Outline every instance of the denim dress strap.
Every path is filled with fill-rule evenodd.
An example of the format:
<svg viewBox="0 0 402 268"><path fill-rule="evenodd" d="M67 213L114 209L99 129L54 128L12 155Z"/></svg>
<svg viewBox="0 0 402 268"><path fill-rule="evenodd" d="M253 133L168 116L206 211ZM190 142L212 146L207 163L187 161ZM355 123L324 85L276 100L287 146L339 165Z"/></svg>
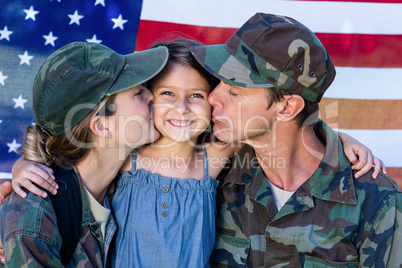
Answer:
<svg viewBox="0 0 402 268"><path fill-rule="evenodd" d="M202 149L203 157L204 173L204 178L207 178L208 176L208 168L207 155L206 151L205 144L203 144Z"/></svg>
<svg viewBox="0 0 402 268"><path fill-rule="evenodd" d="M136 168L136 163L137 149L136 150L135 148L131 154L131 174L133 174L135 172Z"/></svg>

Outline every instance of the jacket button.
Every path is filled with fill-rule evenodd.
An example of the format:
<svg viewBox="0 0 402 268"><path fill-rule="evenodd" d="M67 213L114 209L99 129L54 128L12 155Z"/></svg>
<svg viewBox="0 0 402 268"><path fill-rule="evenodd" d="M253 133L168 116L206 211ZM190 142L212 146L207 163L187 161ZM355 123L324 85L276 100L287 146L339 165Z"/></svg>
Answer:
<svg viewBox="0 0 402 268"><path fill-rule="evenodd" d="M162 189L163 193L167 193L169 190L169 188L167 187L163 187Z"/></svg>

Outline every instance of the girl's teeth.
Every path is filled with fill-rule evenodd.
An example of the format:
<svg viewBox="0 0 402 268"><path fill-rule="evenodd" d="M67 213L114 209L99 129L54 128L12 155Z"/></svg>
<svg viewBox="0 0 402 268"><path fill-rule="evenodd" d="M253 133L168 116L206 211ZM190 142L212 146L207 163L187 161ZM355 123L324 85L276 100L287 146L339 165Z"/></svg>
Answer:
<svg viewBox="0 0 402 268"><path fill-rule="evenodd" d="M173 125L180 126L187 126L191 124L191 121L176 121L170 120L170 121Z"/></svg>

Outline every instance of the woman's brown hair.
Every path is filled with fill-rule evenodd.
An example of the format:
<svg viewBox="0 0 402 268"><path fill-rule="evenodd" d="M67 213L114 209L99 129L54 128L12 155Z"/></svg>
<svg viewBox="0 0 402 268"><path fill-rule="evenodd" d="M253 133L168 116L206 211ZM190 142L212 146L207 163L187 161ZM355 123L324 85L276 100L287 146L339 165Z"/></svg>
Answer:
<svg viewBox="0 0 402 268"><path fill-rule="evenodd" d="M26 133L26 138L24 142L22 152L27 160L38 162L50 166L54 164L62 168L67 169L71 168L76 165L84 156L86 156L93 146L87 146L92 144L94 140L94 136L90 128L90 123L93 117L97 115L104 116L111 116L114 112L113 105L112 105L116 95L106 97L80 122L67 132L59 135L50 135L47 130L38 125L32 125L27 128Z"/></svg>

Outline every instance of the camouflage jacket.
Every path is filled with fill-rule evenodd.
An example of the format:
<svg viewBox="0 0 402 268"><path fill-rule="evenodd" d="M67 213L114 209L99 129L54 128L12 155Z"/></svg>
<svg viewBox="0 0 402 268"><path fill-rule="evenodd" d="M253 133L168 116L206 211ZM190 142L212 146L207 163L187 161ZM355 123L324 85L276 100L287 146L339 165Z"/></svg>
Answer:
<svg viewBox="0 0 402 268"><path fill-rule="evenodd" d="M58 230L56 216L49 198L41 198L29 192L25 199L20 197L14 192L5 199L1 209L1 240L3 243L6 262L5 267L63 267L59 253L61 248L62 240ZM110 244L116 229L116 225L112 216L109 216L106 228L105 237L102 243L102 238L100 226L94 219L89 210L87 205L85 189L83 189L81 179L79 179L79 183L81 191L82 205L82 218L80 239L72 259L66 267L103 267L109 265L102 265L109 262L107 258ZM110 203L106 197L104 205L110 209Z"/></svg>
<svg viewBox="0 0 402 268"><path fill-rule="evenodd" d="M218 191L217 202L216 244L211 257L211 267L383 267L402 267L402 192L396 183L389 177L381 173L376 180L371 179L372 171L355 180L350 163L344 154L342 146L335 133L324 124L326 136L326 152L319 167L311 177L301 186L278 212L269 184L256 160L252 147L246 146L234 160L231 168L221 181Z"/></svg>

